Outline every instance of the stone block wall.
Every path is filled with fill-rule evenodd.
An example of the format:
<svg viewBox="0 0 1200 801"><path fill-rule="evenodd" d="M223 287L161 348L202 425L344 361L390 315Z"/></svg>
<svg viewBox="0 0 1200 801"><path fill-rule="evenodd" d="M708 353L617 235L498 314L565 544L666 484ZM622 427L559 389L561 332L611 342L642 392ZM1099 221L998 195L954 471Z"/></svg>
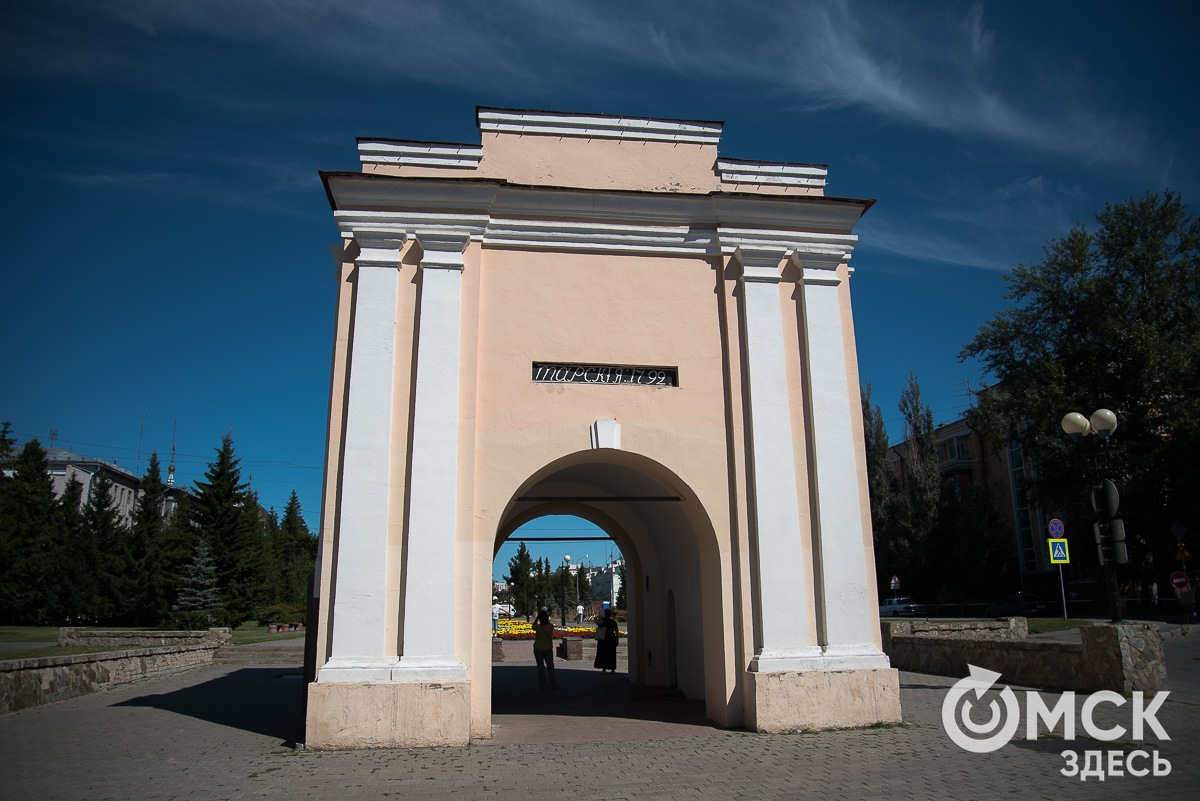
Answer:
<svg viewBox="0 0 1200 801"><path fill-rule="evenodd" d="M898 636L936 637L944 639L1001 640L1025 640L1028 636L1028 626L1027 619L1023 617L1015 617L980 621L957 621L935 622L924 620L881 620L884 653L889 653L889 644L893 635Z"/></svg>
<svg viewBox="0 0 1200 801"><path fill-rule="evenodd" d="M1000 672L1005 683L1050 689L1089 692L1108 690L1119 692L1167 690L1166 670L1159 627L1153 624L1097 624L1081 628L1081 643L1026 639L1028 630L1025 618L995 621L1002 625L968 628L961 624L930 624L923 622L889 621L883 622L883 646L895 669L965 678L969 664Z"/></svg>
<svg viewBox="0 0 1200 801"><path fill-rule="evenodd" d="M64 646L124 647L137 648L162 647L180 645L212 644L217 647L231 643L231 628L211 628L207 630L187 631L114 631L90 630L80 627L63 627L59 629L58 644Z"/></svg>
<svg viewBox="0 0 1200 801"><path fill-rule="evenodd" d="M154 648L132 649L106 653L19 660L0 661L0 714L11 712L50 702L92 693L107 687L211 663L217 646L213 643L198 643Z"/></svg>

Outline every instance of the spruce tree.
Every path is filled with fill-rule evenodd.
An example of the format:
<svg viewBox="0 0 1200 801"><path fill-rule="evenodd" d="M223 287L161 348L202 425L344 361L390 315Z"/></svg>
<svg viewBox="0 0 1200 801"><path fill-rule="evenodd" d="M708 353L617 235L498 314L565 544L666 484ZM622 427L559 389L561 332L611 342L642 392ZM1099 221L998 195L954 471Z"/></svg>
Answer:
<svg viewBox="0 0 1200 801"><path fill-rule="evenodd" d="M281 521L279 525L279 540L282 547L281 596L280 601L295 605L304 604L307 599L307 582L314 565L317 548L317 539L310 531L302 515L301 505L297 493L292 490Z"/></svg>
<svg viewBox="0 0 1200 801"><path fill-rule="evenodd" d="M82 484L72 477L68 482L58 502L59 536L56 551L57 583L60 588L58 602L61 614L61 624L85 624L93 621L93 608L97 590L95 566L97 562L97 551L83 516Z"/></svg>
<svg viewBox="0 0 1200 801"><path fill-rule="evenodd" d="M84 511L84 523L96 551L95 571L97 588L93 611L101 622L124 622L131 593L130 561L128 551L128 534L124 525L119 519L111 481L105 469L101 467L92 480L91 489Z"/></svg>
<svg viewBox="0 0 1200 801"><path fill-rule="evenodd" d="M198 531L207 541L214 563L223 606L230 617L230 624L235 625L249 618L259 603L262 524L258 516L257 498L241 480L239 460L235 455L232 434L225 433L215 459L208 466L203 480L197 482L197 498L191 518Z"/></svg>
<svg viewBox="0 0 1200 801"><path fill-rule="evenodd" d="M15 453L15 440L11 435L11 421L5 420L0 425L0 472L10 467ZM2 473L0 473L0 483L5 480Z"/></svg>
<svg viewBox="0 0 1200 801"><path fill-rule="evenodd" d="M533 587L534 579L530 576L535 570L535 563L530 555L525 542L519 542L516 554L509 560L508 565L509 573L502 578L510 585L512 601L517 614L527 616L537 611L537 598Z"/></svg>
<svg viewBox="0 0 1200 801"><path fill-rule="evenodd" d="M36 438L27 441L12 463L13 476L0 490L0 620L6 623L32 624L52 623L55 605L53 573L55 514L56 507L52 480L49 474L46 453Z"/></svg>
<svg viewBox="0 0 1200 801"><path fill-rule="evenodd" d="M174 509L164 522L158 551L159 567L156 584L156 594L160 603L158 617L165 619L170 613L176 601L176 594L184 573L194 554L199 535L193 519L196 504L188 494L182 494Z"/></svg>
<svg viewBox="0 0 1200 801"><path fill-rule="evenodd" d="M162 514L163 495L166 488L162 481L160 465L156 452L152 451L141 484L141 489L130 532L128 553L130 577L128 608L131 623L136 626L156 624L160 621L162 605L160 597L164 522Z"/></svg>
<svg viewBox="0 0 1200 801"><path fill-rule="evenodd" d="M217 570L205 539L201 538L197 541L192 558L184 570L176 594L177 599L172 609L174 623L181 628L192 630L223 624L224 613L220 606L220 593L218 589Z"/></svg>

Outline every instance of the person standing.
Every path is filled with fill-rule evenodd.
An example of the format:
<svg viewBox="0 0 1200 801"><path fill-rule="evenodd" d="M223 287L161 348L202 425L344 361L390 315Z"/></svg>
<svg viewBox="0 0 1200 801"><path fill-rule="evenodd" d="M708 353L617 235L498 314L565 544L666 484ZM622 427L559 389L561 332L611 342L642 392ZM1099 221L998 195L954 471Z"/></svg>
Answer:
<svg viewBox="0 0 1200 801"><path fill-rule="evenodd" d="M493 601L491 609L492 623L492 630L494 635L499 632L499 620L501 609L501 607L498 602L498 597L493 596Z"/></svg>
<svg viewBox="0 0 1200 801"><path fill-rule="evenodd" d="M545 672L549 671L549 684L555 690L559 689L555 671L553 648L553 637L554 627L551 622L548 610L544 608L539 611L536 621L532 626L535 636L533 648L537 670L539 689L545 691L547 684Z"/></svg>
<svg viewBox="0 0 1200 801"><path fill-rule="evenodd" d="M603 672L607 670L615 673L616 667L616 650L619 639L619 630L617 621L612 618L612 609L606 609L604 618L598 623L595 635L597 646L597 653L594 666Z"/></svg>
<svg viewBox="0 0 1200 801"><path fill-rule="evenodd" d="M583 623L584 609L583 604L579 604L576 609L577 614L576 617L576 623Z"/></svg>

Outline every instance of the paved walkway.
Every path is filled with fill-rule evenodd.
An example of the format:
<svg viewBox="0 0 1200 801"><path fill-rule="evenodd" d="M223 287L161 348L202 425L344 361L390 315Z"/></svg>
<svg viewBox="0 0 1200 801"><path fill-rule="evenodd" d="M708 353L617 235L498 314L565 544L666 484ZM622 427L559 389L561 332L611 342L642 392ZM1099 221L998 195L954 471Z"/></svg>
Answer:
<svg viewBox="0 0 1200 801"><path fill-rule="evenodd" d="M914 798L962 799L1189 798L1200 780L1200 635L1166 642L1173 693L1158 716L1173 740L1156 745L1173 764L1171 776L1081 781L1059 775L1061 741L1040 740L1032 747L1009 745L986 756L966 753L949 742L940 725L940 707L951 678L901 673L905 725L896 728L775 736L718 730L693 718L693 702L669 698L641 698L617 677L567 667L559 696L523 705L515 694L529 683L523 665L496 666L496 688L511 688L514 707L497 715L499 740L505 738L504 720L558 718L555 740L449 748L321 753L293 749L302 734L302 684L297 667L213 666L128 685L106 692L0 716L0 794L4 799L237 798L300 799L330 798L510 799L731 799L823 799ZM1130 721L1107 706L1096 716L1102 725ZM613 726L626 726L619 742L607 737ZM1096 743L1076 743L1077 750L1101 747Z"/></svg>

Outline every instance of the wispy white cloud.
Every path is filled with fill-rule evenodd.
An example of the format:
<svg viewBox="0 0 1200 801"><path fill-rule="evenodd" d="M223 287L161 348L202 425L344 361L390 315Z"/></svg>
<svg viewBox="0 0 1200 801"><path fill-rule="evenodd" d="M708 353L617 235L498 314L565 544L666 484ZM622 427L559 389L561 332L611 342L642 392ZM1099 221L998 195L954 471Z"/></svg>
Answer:
<svg viewBox="0 0 1200 801"><path fill-rule="evenodd" d="M857 261L866 261L872 252L882 252L896 255L919 262L933 262L988 270L1005 271L1015 266L1015 260L1006 259L1004 254L989 249L989 243L952 238L932 231L927 227L916 227L897 222L868 215L855 229L860 238L859 254L855 257Z"/></svg>
<svg viewBox="0 0 1200 801"><path fill-rule="evenodd" d="M1015 77L1036 54L1017 53L989 27L982 5L952 6L939 10L874 1L748 5L699 0L651 5L523 0L443 3L430 0L238 0L183 3L131 0L119 3L73 0L72 5L109 19L160 45L173 37L196 36L284 55L304 65L361 82L413 79L481 91L546 96L603 84L612 68L657 71L715 84L753 86L806 109L857 108L894 122L1104 163L1140 161L1149 136L1141 122L1080 103L1080 86L1040 87ZM56 46L23 47L4 62L12 69L85 70L89 63L102 67L129 59L79 34L55 36Z"/></svg>

